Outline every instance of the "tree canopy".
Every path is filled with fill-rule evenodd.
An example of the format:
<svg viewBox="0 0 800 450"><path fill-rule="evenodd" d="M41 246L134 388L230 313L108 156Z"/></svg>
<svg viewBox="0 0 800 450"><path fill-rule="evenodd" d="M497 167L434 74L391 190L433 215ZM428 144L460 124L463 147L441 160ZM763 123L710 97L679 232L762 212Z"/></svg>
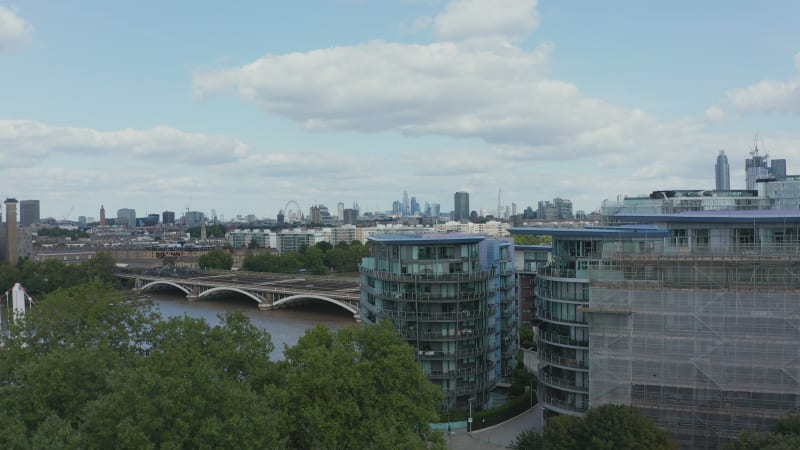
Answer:
<svg viewBox="0 0 800 450"><path fill-rule="evenodd" d="M322 242L310 247L303 248L298 252L291 252L281 255L265 253L254 255L249 255L244 258L242 269L250 271L280 273L296 273L302 269L307 270L315 274L323 274L330 270L336 272L357 272L362 258L369 255L369 247L364 245L358 240L351 243L341 242L334 246L326 242Z"/></svg>
<svg viewBox="0 0 800 450"><path fill-rule="evenodd" d="M735 441L731 442L726 448L728 450L792 450L800 448L800 415L793 415L784 418L777 423L769 433L758 433L748 429L741 432Z"/></svg>
<svg viewBox="0 0 800 450"><path fill-rule="evenodd" d="M189 317L162 318L146 300L125 298L101 284L93 283L54 291L39 301L23 320L9 328L0 357L0 417L5 429L0 435L0 448L300 448L443 449L443 436L430 430L428 423L435 420L440 391L426 380L409 346L399 338L391 324L348 328L333 332L321 327L309 330L295 346L285 348L285 361L270 361L273 345L269 334L253 325L241 314L222 315L217 325Z"/></svg>
<svg viewBox="0 0 800 450"><path fill-rule="evenodd" d="M90 282L109 283L115 282L114 268L115 262L112 256L106 252L98 252L92 259L78 264L66 264L62 261L54 259L39 261L24 259L19 264L11 265L0 263L0 292L4 292L18 282L24 286L29 294L35 298L60 288L68 287Z"/></svg>
<svg viewBox="0 0 800 450"><path fill-rule="evenodd" d="M542 436L530 430L521 433L509 448L516 450L580 450L584 449L603 450L632 449L649 449L658 450L677 449L679 445L663 431L655 427L652 422L633 407L624 405L604 405L589 409L583 418L564 415L555 417L546 425Z"/></svg>
<svg viewBox="0 0 800 450"><path fill-rule="evenodd" d="M552 236L539 236L523 234L513 234L514 240L515 245L527 245L548 244L552 242Z"/></svg>
<svg viewBox="0 0 800 450"><path fill-rule="evenodd" d="M233 265L234 260L232 254L222 249L212 249L205 254L200 256L198 262L199 266L203 269L211 269L230 270Z"/></svg>

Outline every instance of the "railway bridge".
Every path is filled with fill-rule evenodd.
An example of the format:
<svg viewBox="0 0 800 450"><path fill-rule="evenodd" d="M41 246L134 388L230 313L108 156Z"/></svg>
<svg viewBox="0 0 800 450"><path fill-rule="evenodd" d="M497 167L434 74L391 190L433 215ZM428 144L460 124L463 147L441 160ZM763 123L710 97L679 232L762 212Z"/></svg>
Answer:
<svg viewBox="0 0 800 450"><path fill-rule="evenodd" d="M257 302L259 309L266 310L287 307L297 303L315 299L334 304L353 314L354 319L360 322L359 306L360 292L360 283L358 279L334 278L314 276L283 274L268 274L248 272L204 271L179 272L174 271L155 270L142 273L117 273L117 277L121 279L133 280L134 288L138 293L167 288L177 289L185 293L188 301L195 301L204 297L229 293L237 293L250 298Z"/></svg>

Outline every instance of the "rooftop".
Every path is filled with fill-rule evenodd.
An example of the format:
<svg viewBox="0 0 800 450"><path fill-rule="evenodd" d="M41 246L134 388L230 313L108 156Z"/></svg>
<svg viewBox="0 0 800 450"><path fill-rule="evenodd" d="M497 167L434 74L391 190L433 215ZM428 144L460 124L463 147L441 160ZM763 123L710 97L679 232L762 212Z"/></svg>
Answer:
<svg viewBox="0 0 800 450"><path fill-rule="evenodd" d="M477 243L487 238L486 235L458 233L399 233L395 234L379 234L368 236L368 240L380 243L389 243L403 245L416 245L420 244L424 245L445 244L462 244Z"/></svg>
<svg viewBox="0 0 800 450"><path fill-rule="evenodd" d="M611 216L620 221L645 222L649 223L664 222L704 223L741 223L745 222L752 223L795 223L800 222L800 210L738 210L698 211L669 214L635 214L621 213Z"/></svg>
<svg viewBox="0 0 800 450"><path fill-rule="evenodd" d="M577 237L593 237L612 238L635 237L666 237L670 235L669 231L658 227L654 225L622 225L620 226L589 226L582 228L564 228L542 227L541 228L515 227L509 228L508 231L513 234L562 237L562 238Z"/></svg>

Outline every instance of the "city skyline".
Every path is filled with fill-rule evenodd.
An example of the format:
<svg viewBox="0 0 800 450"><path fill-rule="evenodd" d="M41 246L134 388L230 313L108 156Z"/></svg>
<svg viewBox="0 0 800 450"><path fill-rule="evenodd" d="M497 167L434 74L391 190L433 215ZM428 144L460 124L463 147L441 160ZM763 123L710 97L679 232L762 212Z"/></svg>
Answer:
<svg viewBox="0 0 800 450"><path fill-rule="evenodd" d="M359 203L362 211L386 211L405 189L419 200L440 202L442 211L451 211L453 192L469 192L471 210L496 210L498 188L502 187L503 205L535 206L537 201L559 197L571 199L575 210L596 211L603 199L673 188L714 188L713 165L719 149L725 149L730 165L731 189L744 188L744 164L758 131L760 150L788 161L789 173L800 158L800 133L795 129L800 102L800 34L793 19L800 14L796 2L749 3L677 1L657 6L622 0L612 8L589 2L563 3L523 0L369 2L350 0L280 4L245 2L223 7L194 2L115 4L91 1L62 4L35 0L0 3L0 167L1 193L10 198L41 200L41 217L96 216L102 203L109 212L131 207L141 214L215 209L228 219L238 214L272 218L292 199L306 210L313 204Z"/></svg>

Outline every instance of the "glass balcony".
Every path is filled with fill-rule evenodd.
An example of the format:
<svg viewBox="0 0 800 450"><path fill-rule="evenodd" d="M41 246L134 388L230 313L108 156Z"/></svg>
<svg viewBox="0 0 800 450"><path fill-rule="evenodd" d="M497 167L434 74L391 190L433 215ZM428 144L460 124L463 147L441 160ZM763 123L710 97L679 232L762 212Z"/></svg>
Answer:
<svg viewBox="0 0 800 450"><path fill-rule="evenodd" d="M574 391L580 392L584 392L588 393L588 385L580 386L576 385L575 381L565 378L553 376L552 375L540 372L538 375L539 382L543 383L548 386L558 388Z"/></svg>
<svg viewBox="0 0 800 450"><path fill-rule="evenodd" d="M580 361L576 359L563 357L547 352L539 352L539 358L540 362L545 362L557 366L570 369L576 369L584 371L588 371L589 369L588 364L584 361Z"/></svg>
<svg viewBox="0 0 800 450"><path fill-rule="evenodd" d="M557 345L572 347L584 348L588 348L589 344L588 340L582 340L572 339L567 336L564 336L556 333L548 332L539 332L539 339L547 343Z"/></svg>

